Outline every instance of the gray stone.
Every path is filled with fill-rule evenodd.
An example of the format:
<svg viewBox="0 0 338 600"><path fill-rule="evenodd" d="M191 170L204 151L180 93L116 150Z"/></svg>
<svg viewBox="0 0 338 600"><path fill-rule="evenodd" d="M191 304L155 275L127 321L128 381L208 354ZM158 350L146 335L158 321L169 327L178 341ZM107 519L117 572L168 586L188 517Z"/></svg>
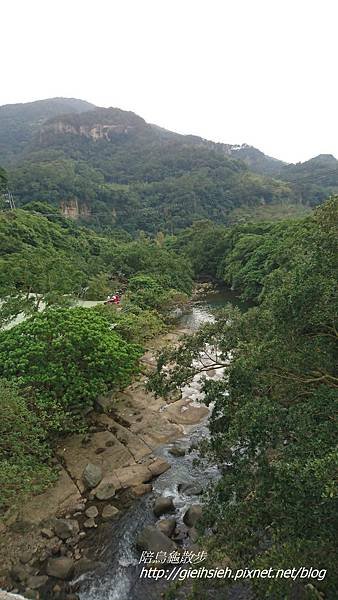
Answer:
<svg viewBox="0 0 338 600"><path fill-rule="evenodd" d="M56 519L54 522L54 532L59 538L64 540L70 537L76 536L79 532L79 526L77 521L73 519Z"/></svg>
<svg viewBox="0 0 338 600"><path fill-rule="evenodd" d="M20 555L20 562L24 564L28 563L33 557L33 553L29 550L25 551Z"/></svg>
<svg viewBox="0 0 338 600"><path fill-rule="evenodd" d="M201 519L202 515L202 506L200 505L193 505L188 508L188 509L184 515L183 520L184 523L189 527L194 527L199 520Z"/></svg>
<svg viewBox="0 0 338 600"><path fill-rule="evenodd" d="M184 448L176 446L173 446L173 447L169 449L169 453L175 457L181 457L185 456L186 452Z"/></svg>
<svg viewBox="0 0 338 600"><path fill-rule="evenodd" d="M27 586L32 590L36 590L42 587L46 584L48 580L48 576L40 575L36 575L38 576L30 576L27 580Z"/></svg>
<svg viewBox="0 0 338 600"><path fill-rule="evenodd" d="M52 530L48 528L45 528L41 529L41 535L46 538L49 539L53 538L54 536L54 534Z"/></svg>
<svg viewBox="0 0 338 600"><path fill-rule="evenodd" d="M11 569L10 573L12 578L16 581L20 582L24 582L28 579L28 574L25 568L22 564L15 564Z"/></svg>
<svg viewBox="0 0 338 600"><path fill-rule="evenodd" d="M197 542L198 536L198 532L195 527L191 527L189 530L189 537L193 543Z"/></svg>
<svg viewBox="0 0 338 600"><path fill-rule="evenodd" d="M168 497L162 496L158 498L155 501L153 509L154 514L158 517L166 513L174 512L175 511L175 507L173 503L173 497Z"/></svg>
<svg viewBox="0 0 338 600"><path fill-rule="evenodd" d="M98 500L108 500L115 496L115 489L112 483L105 483L107 484L104 484L96 491L95 495Z"/></svg>
<svg viewBox="0 0 338 600"><path fill-rule="evenodd" d="M74 567L74 562L72 558L66 557L61 557L57 558L50 558L47 563L46 572L48 576L57 578L58 579L67 580L71 578L73 573Z"/></svg>
<svg viewBox="0 0 338 600"><path fill-rule="evenodd" d="M90 489L94 488L101 482L102 478L102 470L100 466L92 464L93 463L88 463L85 468L82 475L82 479L86 489Z"/></svg>
<svg viewBox="0 0 338 600"><path fill-rule="evenodd" d="M97 507L95 506L91 506L85 510L85 515L89 518L93 518L97 517L99 513Z"/></svg>
<svg viewBox="0 0 338 600"><path fill-rule="evenodd" d="M83 525L84 525L85 528L88 529L97 527L97 524L96 524L94 519L92 518L90 518L86 520Z"/></svg>
<svg viewBox="0 0 338 600"><path fill-rule="evenodd" d="M162 551L169 553L176 550L177 548L176 544L156 527L152 526L146 526L138 537L136 543L139 550L143 551L143 550L152 552L156 553Z"/></svg>
<svg viewBox="0 0 338 600"><path fill-rule="evenodd" d="M108 520L115 517L120 511L114 506L109 504L105 506L104 507L101 515L103 520Z"/></svg>
<svg viewBox="0 0 338 600"><path fill-rule="evenodd" d="M96 569L102 564L84 557L79 559L76 563L74 567L74 578L78 578L79 577L85 573L96 570Z"/></svg>
<svg viewBox="0 0 338 600"><path fill-rule="evenodd" d="M182 483L178 485L178 491L188 496L199 495L203 494L203 489L200 485L193 483Z"/></svg>
<svg viewBox="0 0 338 600"><path fill-rule="evenodd" d="M182 543L188 538L188 528L184 525L179 525L175 531L174 535L172 536L175 541L176 542L181 544Z"/></svg>
<svg viewBox="0 0 338 600"><path fill-rule="evenodd" d="M166 536L171 537L176 527L176 519L174 518L170 518L168 519L164 519L159 521L156 525L160 531L166 535Z"/></svg>

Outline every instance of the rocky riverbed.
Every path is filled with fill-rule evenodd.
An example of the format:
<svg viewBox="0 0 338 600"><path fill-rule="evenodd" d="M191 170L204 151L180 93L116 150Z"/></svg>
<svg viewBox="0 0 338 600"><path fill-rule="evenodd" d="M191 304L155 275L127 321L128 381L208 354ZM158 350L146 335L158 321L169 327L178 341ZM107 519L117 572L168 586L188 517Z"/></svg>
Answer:
<svg viewBox="0 0 338 600"><path fill-rule="evenodd" d="M16 512L9 511L2 527L0 549L1 571L1 586L32 599L49 598L72 600L76 599L70 582L89 570L100 566L93 558L92 549L112 521L117 520L134 499L152 491L152 482L162 473L170 468L170 462L153 454L157 448L182 436L185 427L199 423L208 413L208 409L187 397L181 398L180 394L165 401L161 398L156 398L145 389L146 376L156 365L155 352L163 345L176 342L188 330L179 329L155 340L142 359L144 374L122 392L111 397L99 398L95 410L89 416L89 433L71 436L56 448L54 461L60 475L55 485L42 494L31 499Z"/></svg>

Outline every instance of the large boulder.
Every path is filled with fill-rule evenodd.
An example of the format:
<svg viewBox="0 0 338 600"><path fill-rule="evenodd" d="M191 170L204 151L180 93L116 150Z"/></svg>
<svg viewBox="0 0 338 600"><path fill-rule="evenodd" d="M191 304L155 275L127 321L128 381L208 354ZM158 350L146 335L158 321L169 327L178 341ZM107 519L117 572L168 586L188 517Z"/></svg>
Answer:
<svg viewBox="0 0 338 600"><path fill-rule="evenodd" d="M200 505L193 505L188 508L188 509L184 515L183 520L184 523L189 527L195 527L196 523L201 519L202 515L202 506Z"/></svg>
<svg viewBox="0 0 338 600"><path fill-rule="evenodd" d="M185 456L186 452L184 448L180 447L176 445L169 449L169 452L172 456L177 457L181 457Z"/></svg>
<svg viewBox="0 0 338 600"><path fill-rule="evenodd" d="M175 530L176 526L176 519L174 518L170 518L168 519L164 519L159 521L156 525L160 531L166 535L167 537L171 537Z"/></svg>
<svg viewBox="0 0 338 600"><path fill-rule="evenodd" d="M92 571L96 570L97 568L102 566L102 563L84 557L82 558L81 558L77 561L76 562L74 566L74 571L73 575L75 579L86 573Z"/></svg>
<svg viewBox="0 0 338 600"><path fill-rule="evenodd" d="M172 497L168 497L162 496L158 498L155 501L153 509L154 514L158 517L164 514L174 512L175 508Z"/></svg>
<svg viewBox="0 0 338 600"><path fill-rule="evenodd" d="M201 485L193 483L180 483L178 486L178 491L188 496L199 495L203 494L203 488Z"/></svg>
<svg viewBox="0 0 338 600"><path fill-rule="evenodd" d="M48 576L58 578L56 579L68 580L72 577L74 569L74 562L72 558L66 557L58 557L56 558L50 558L47 563L46 572Z"/></svg>
<svg viewBox="0 0 338 600"><path fill-rule="evenodd" d="M79 532L79 525L76 519L55 519L54 524L54 531L57 537L64 540L76 536Z"/></svg>
<svg viewBox="0 0 338 600"><path fill-rule="evenodd" d="M136 544L139 550L143 550L153 552L155 553L163 551L169 553L174 551L178 548L175 543L155 526L146 526L143 530L139 536L138 536Z"/></svg>
<svg viewBox="0 0 338 600"><path fill-rule="evenodd" d="M136 486L132 487L132 492L134 496L139 497L140 497L152 491L152 484L150 483L143 483Z"/></svg>
<svg viewBox="0 0 338 600"><path fill-rule="evenodd" d="M158 457L154 462L148 465L148 470L150 471L151 475L150 479L152 479L160 475L165 472L171 468L171 466L168 462L163 459L159 457Z"/></svg>
<svg viewBox="0 0 338 600"><path fill-rule="evenodd" d="M96 487L101 481L103 476L101 467L97 465L91 464L93 463L88 463L85 468L83 472L82 477L83 482L86 489L91 489Z"/></svg>
<svg viewBox="0 0 338 600"><path fill-rule="evenodd" d="M47 581L48 581L48 577L44 575L34 575L36 576L32 576L28 577L27 582L27 587L32 590L37 590L46 585Z"/></svg>

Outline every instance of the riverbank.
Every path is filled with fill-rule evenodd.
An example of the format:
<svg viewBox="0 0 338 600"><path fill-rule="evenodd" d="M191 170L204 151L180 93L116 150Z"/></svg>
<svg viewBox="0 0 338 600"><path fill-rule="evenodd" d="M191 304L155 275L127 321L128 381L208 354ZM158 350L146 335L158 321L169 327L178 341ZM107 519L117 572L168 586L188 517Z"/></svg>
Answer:
<svg viewBox="0 0 338 600"><path fill-rule="evenodd" d="M16 512L9 512L2 528L0 548L1 574L1 586L10 590L23 592L27 598L74 598L67 582L92 567L92 546L112 519L118 519L132 499L151 491L153 479L170 467L168 462L154 455L155 448L182 436L185 426L197 423L208 413L208 408L196 405L188 398L183 399L178 396L165 401L161 398L156 398L145 389L147 374L156 367L156 351L166 344L177 342L180 336L188 332L185 328L176 330L153 340L141 360L143 373L141 377L122 392L111 397L99 398L95 410L89 416L89 433L71 436L56 448L54 460L60 475L56 484L44 493L29 500Z"/></svg>

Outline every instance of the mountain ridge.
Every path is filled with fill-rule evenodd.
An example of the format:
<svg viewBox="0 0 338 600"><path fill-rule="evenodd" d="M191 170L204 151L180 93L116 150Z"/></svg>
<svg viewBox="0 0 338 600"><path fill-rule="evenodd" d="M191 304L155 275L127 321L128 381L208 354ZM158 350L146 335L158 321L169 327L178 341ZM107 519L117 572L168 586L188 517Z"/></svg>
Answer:
<svg viewBox="0 0 338 600"><path fill-rule="evenodd" d="M187 226L197 219L206 218L226 223L231 219L231 212L245 206L245 214L253 207L288 203L312 206L319 203L338 187L338 161L324 156L296 165L288 165L247 144L237 145L214 142L198 136L179 134L149 123L135 113L117 108L98 107L78 99L56 98L24 104L0 106L0 163L9 170L10 183L19 205L37 200L57 204L63 212L76 218L86 214L86 219L105 213L105 224L136 230L154 231L161 229L172 231Z"/></svg>

